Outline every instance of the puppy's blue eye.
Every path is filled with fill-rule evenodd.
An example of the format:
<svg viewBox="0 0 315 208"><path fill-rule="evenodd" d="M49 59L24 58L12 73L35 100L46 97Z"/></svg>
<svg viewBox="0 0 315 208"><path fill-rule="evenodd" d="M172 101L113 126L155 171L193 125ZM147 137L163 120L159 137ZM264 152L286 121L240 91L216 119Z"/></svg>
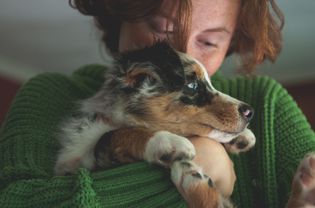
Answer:
<svg viewBox="0 0 315 208"><path fill-rule="evenodd" d="M191 96L197 93L198 89L198 83L196 82L190 82L192 83L187 83L189 84L185 85L183 90L184 94L190 95Z"/></svg>
<svg viewBox="0 0 315 208"><path fill-rule="evenodd" d="M195 82L191 82L193 83L189 83L187 86L188 88L196 90L198 86L199 85Z"/></svg>

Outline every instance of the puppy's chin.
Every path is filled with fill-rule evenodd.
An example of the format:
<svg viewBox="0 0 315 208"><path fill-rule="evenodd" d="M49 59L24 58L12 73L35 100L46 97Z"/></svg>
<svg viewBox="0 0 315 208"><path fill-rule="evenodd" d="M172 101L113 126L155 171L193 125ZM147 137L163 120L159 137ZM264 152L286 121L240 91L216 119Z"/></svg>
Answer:
<svg viewBox="0 0 315 208"><path fill-rule="evenodd" d="M225 132L215 129L213 130L207 135L209 137L207 138L213 139L221 143L227 143L234 139L235 138L240 134L238 133L229 133Z"/></svg>
<svg viewBox="0 0 315 208"><path fill-rule="evenodd" d="M242 131L238 132L226 132L216 129L214 129L210 131L207 136L209 138L217 141L221 143L228 143L235 138L240 135Z"/></svg>
<svg viewBox="0 0 315 208"><path fill-rule="evenodd" d="M234 118L230 119L226 118L211 117L209 116L206 118L199 116L201 117L198 122L198 117L195 122L195 123L201 127L207 130L207 134L211 134L213 130L213 134L217 135L218 132L234 135L238 134L245 130L249 124L249 122L239 117Z"/></svg>

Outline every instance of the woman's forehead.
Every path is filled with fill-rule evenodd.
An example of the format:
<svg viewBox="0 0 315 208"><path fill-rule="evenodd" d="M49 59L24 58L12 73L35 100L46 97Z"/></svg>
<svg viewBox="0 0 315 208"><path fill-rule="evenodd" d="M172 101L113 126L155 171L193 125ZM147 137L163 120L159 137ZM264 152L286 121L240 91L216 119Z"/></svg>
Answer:
<svg viewBox="0 0 315 208"><path fill-rule="evenodd" d="M227 31L232 32L236 24L239 12L240 2L239 0L192 0L193 7L192 10L192 29L199 27L200 30L205 30L215 28L225 28Z"/></svg>
<svg viewBox="0 0 315 208"><path fill-rule="evenodd" d="M199 27L214 27L227 28L228 31L233 31L234 29L240 8L240 0L191 0L192 6L191 10L192 12L192 29ZM182 11L178 11L175 9L178 5L178 1L163 1L160 11L159 15L167 18L171 21L175 19L177 15L181 15Z"/></svg>

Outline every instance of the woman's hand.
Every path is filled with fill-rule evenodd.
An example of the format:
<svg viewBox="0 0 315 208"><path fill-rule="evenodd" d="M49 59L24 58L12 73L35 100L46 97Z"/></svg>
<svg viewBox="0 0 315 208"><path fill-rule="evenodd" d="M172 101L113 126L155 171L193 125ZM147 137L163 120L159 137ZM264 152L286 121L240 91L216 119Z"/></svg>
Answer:
<svg viewBox="0 0 315 208"><path fill-rule="evenodd" d="M194 144L196 151L196 156L193 160L196 164L202 167L204 173L210 177L216 186L224 196L229 196L232 194L236 178L234 170L234 165L222 144L208 138L202 137L194 137L189 140Z"/></svg>

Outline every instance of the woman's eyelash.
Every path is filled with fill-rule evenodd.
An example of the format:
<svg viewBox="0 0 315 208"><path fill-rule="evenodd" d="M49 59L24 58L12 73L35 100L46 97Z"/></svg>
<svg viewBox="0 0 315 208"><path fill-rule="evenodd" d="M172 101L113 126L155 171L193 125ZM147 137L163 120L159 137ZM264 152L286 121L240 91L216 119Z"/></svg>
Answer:
<svg viewBox="0 0 315 208"><path fill-rule="evenodd" d="M204 42L204 45L208 46L212 46L214 45L210 42Z"/></svg>
<svg viewBox="0 0 315 208"><path fill-rule="evenodd" d="M217 46L217 44L211 43L213 42L205 41L202 43L206 46L218 47Z"/></svg>
<svg viewBox="0 0 315 208"><path fill-rule="evenodd" d="M212 42L208 41L199 41L199 44L203 47L212 47L217 48L218 46L218 45Z"/></svg>

